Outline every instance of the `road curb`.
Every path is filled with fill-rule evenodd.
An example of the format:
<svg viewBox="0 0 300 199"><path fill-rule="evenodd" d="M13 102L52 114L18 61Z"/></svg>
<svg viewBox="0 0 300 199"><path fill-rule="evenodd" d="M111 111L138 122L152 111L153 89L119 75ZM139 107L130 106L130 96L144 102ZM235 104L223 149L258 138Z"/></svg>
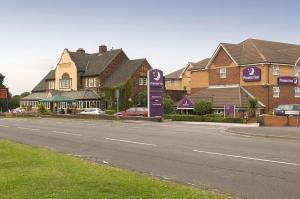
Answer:
<svg viewBox="0 0 300 199"><path fill-rule="evenodd" d="M254 137L270 138L281 139L296 140L300 140L300 138L294 137L281 136L271 135L262 135L249 133L241 132L236 131L228 129L226 129L223 131L230 133L240 135L242 135Z"/></svg>

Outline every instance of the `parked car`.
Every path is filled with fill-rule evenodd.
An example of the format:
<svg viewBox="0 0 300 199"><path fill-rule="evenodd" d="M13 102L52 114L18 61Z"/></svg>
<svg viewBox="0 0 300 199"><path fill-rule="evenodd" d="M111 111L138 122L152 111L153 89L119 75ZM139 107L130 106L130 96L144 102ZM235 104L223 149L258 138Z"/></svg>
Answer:
<svg viewBox="0 0 300 199"><path fill-rule="evenodd" d="M148 109L144 107L133 107L126 110L127 111L122 111L114 114L114 115L125 116L142 116L147 117L148 113Z"/></svg>
<svg viewBox="0 0 300 199"><path fill-rule="evenodd" d="M274 114L278 116L295 115L299 115L300 113L300 104L290 104L286 105L280 105L276 108L274 110Z"/></svg>
<svg viewBox="0 0 300 199"><path fill-rule="evenodd" d="M17 108L13 110L12 109L12 113L18 114L16 113L21 113L25 112L25 110L21 108Z"/></svg>
<svg viewBox="0 0 300 199"><path fill-rule="evenodd" d="M99 108L88 108L84 109L84 111L80 112L80 114L87 115L101 115L105 114L105 112Z"/></svg>

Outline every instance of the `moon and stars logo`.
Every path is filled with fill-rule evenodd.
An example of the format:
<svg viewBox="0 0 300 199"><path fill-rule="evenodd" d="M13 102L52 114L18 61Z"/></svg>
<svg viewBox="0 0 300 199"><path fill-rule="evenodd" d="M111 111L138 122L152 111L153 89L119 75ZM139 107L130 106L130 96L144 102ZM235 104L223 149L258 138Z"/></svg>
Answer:
<svg viewBox="0 0 300 199"><path fill-rule="evenodd" d="M255 73L255 69L252 67L248 68L248 70L249 76L253 76Z"/></svg>
<svg viewBox="0 0 300 199"><path fill-rule="evenodd" d="M152 74L153 74L153 78L155 81L159 81L161 77L161 75L159 71L153 71Z"/></svg>
<svg viewBox="0 0 300 199"><path fill-rule="evenodd" d="M298 83L298 78L294 78L294 84L297 85Z"/></svg>

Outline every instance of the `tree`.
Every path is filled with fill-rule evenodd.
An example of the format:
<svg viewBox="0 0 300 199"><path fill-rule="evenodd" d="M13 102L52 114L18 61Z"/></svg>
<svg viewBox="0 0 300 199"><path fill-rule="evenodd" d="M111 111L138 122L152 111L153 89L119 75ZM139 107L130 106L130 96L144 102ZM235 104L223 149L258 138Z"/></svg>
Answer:
<svg viewBox="0 0 300 199"><path fill-rule="evenodd" d="M134 105L140 107L147 107L147 91L143 91L138 94L137 95L134 99Z"/></svg>
<svg viewBox="0 0 300 199"><path fill-rule="evenodd" d="M163 100L164 114L171 114L175 112L175 106L176 106L174 102L168 94L165 94Z"/></svg>
<svg viewBox="0 0 300 199"><path fill-rule="evenodd" d="M253 97L249 97L248 100L248 110L247 110L249 118L255 116L256 114L256 112L258 108L258 102L257 98Z"/></svg>
<svg viewBox="0 0 300 199"><path fill-rule="evenodd" d="M212 105L213 104L209 101L199 101L195 103L194 106L194 112L199 115L203 115L211 113Z"/></svg>

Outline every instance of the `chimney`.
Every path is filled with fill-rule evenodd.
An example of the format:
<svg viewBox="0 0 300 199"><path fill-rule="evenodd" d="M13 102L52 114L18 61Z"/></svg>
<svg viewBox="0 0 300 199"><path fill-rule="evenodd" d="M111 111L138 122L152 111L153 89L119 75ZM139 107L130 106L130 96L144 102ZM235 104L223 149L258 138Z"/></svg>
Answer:
<svg viewBox="0 0 300 199"><path fill-rule="evenodd" d="M82 48L78 48L76 52L81 53L85 53L85 50Z"/></svg>
<svg viewBox="0 0 300 199"><path fill-rule="evenodd" d="M107 52L107 46L105 45L100 45L99 48L99 53L102 54L106 52Z"/></svg>

